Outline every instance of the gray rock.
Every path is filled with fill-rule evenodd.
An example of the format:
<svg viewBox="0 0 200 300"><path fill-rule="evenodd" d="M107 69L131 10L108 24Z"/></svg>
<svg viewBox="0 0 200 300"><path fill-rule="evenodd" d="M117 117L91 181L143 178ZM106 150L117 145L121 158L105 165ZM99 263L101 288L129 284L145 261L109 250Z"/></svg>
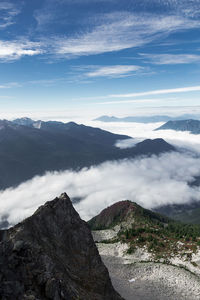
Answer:
<svg viewBox="0 0 200 300"><path fill-rule="evenodd" d="M0 231L0 299L5 300L41 300L46 299L59 300L63 299L70 300L118 300L122 299L115 291L111 283L107 269L102 262L97 249L95 245L89 228L86 222L82 221L77 213L74 209L69 198L66 194L62 194L60 197L48 202L37 210L34 215L9 230Z"/></svg>

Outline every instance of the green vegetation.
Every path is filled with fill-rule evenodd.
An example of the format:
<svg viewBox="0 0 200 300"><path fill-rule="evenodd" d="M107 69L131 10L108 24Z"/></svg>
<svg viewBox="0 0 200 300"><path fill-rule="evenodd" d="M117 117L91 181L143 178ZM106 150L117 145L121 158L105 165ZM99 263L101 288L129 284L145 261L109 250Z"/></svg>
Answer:
<svg viewBox="0 0 200 300"><path fill-rule="evenodd" d="M148 215L146 211L142 215L135 217L134 224L133 222L132 227L122 229L118 234L120 240L124 242L130 242L130 247L127 252L130 254L134 252L136 247L138 246L140 247L146 245L149 252L155 255L157 259L164 258L169 258L172 253L176 253L181 250L186 252L189 251L191 252L186 254L190 260L191 253L196 251L198 246L200 246L200 225L184 224L167 219L167 222L168 223L161 222L163 216L155 216L153 212L154 219L151 214ZM164 216L162 220L166 220Z"/></svg>
<svg viewBox="0 0 200 300"><path fill-rule="evenodd" d="M180 254L186 259L191 260L192 253L195 253L200 245L200 225L182 223L171 219L162 215L143 208L135 203L128 201L121 201L111 206L104 210L96 217L89 221L89 224L92 230L100 229L102 230L112 228L116 225L120 225L120 230L117 238L114 238L114 240L130 244L130 246L127 252L128 254L134 253L137 247L145 247L154 256L155 260L164 259L164 261L168 261L173 255ZM113 238L106 243L114 243Z"/></svg>

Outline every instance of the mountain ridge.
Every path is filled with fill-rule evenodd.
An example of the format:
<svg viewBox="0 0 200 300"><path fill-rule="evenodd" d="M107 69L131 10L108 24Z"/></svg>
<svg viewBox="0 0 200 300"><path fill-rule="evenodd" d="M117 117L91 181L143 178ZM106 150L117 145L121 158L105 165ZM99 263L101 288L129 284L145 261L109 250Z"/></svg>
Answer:
<svg viewBox="0 0 200 300"><path fill-rule="evenodd" d="M137 144L133 148L125 149L119 149L114 144L119 140L131 138L127 136L115 134L96 128L83 125L79 125L73 122L66 123L58 122L42 122L38 129L31 125L27 126L17 124L4 120L0 122L0 172L5 175L0 178L0 189L4 189L21 183L32 178L36 175L43 175L48 171L80 170L81 168L99 164L106 161L113 160L117 160L127 158L133 158L139 155L144 155L159 154L163 152L175 151L174 147L163 140L147 140Z"/></svg>
<svg viewBox="0 0 200 300"><path fill-rule="evenodd" d="M200 242L200 225L192 225L181 223L159 213L146 209L145 209L136 203L128 200L124 200L116 203L108 207L102 211L95 217L88 221L90 228L94 231L112 230L116 230L116 235L110 239L110 243L119 242L125 243L129 245L127 253L131 254L138 247L147 247L148 251L154 258L156 260L161 258L169 262L175 253L179 252L188 250L188 246L194 253L198 247L199 250ZM182 244L181 251L177 243L177 242ZM107 242L109 244L109 238Z"/></svg>
<svg viewBox="0 0 200 300"><path fill-rule="evenodd" d="M108 115L101 116L93 120L93 121L110 122L130 122L147 123L166 122L172 120L182 120L194 118L197 120L200 120L200 115L189 114L185 114L176 117L172 117L167 115L162 115L144 116L132 116L124 117L106 116Z"/></svg>
<svg viewBox="0 0 200 300"><path fill-rule="evenodd" d="M200 121L198 120L190 119L186 119L188 120L183 120L169 121L163 125L155 129L156 131L159 130L168 130L183 131L187 131L191 133L192 134L200 134Z"/></svg>

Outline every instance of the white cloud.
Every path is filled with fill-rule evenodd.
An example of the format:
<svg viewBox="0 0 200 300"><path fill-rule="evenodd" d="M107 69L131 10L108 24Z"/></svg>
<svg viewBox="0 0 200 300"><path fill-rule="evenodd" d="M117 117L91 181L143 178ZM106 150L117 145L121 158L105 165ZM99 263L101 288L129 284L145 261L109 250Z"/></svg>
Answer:
<svg viewBox="0 0 200 300"><path fill-rule="evenodd" d="M15 82L11 82L4 84L0 84L0 89L7 89L15 87L21 87L21 85L19 83Z"/></svg>
<svg viewBox="0 0 200 300"><path fill-rule="evenodd" d="M130 139L120 140L116 142L115 146L122 149L131 148L133 147L138 143L144 140L144 138L132 138L134 139Z"/></svg>
<svg viewBox="0 0 200 300"><path fill-rule="evenodd" d="M11 61L16 60L22 57L23 56L32 56L37 55L43 53L40 43L28 41L24 41L18 40L20 41L6 41L0 40L0 61Z"/></svg>
<svg viewBox="0 0 200 300"><path fill-rule="evenodd" d="M159 205L177 203L187 203L193 200L199 201L200 197L200 188L188 186L187 181L192 181L194 177L200 173L200 159L185 154L175 153L168 153L158 157L154 156L149 158L141 158L134 160L126 160L119 162L108 162L96 167L92 167L89 169L84 169L79 172L66 171L59 173L48 173L44 176L40 177L36 177L32 180L24 183L16 188L3 191L0 192L0 219L7 215L8 220L12 225L29 216L41 205L45 202L52 199L65 191L72 197L81 197L83 200L75 206L83 219L88 219L99 213L102 209L115 202L125 199L130 199L147 208L153 208Z"/></svg>
<svg viewBox="0 0 200 300"><path fill-rule="evenodd" d="M0 219L7 215L8 220L11 224L15 224L24 218L31 215L37 208L45 202L54 198L63 192L67 192L71 198L75 197L79 197L83 199L80 203L75 205L75 207L83 218L87 220L100 212L101 210L115 202L125 199L130 199L147 208L153 208L159 205L177 203L189 203L191 200L200 201L200 187L190 187L187 182L192 181L195 176L200 175L200 158L189 151L185 151L181 153L168 153L148 158L138 158L134 160L126 160L119 162L108 162L96 167L86 168L78 172L69 171L48 173L44 176L35 178L18 186L17 188L0 191ZM137 141L147 138L165 138L165 140L175 145L200 153L200 141L197 135L193 135L187 132L178 132L169 130L157 131L153 131L163 123L142 124L138 123L106 123L94 121L96 122L88 122L87 125L94 126L117 133L124 134L134 137L133 141L125 141L126 144L120 145L124 148L129 146L129 142L133 144Z"/></svg>
<svg viewBox="0 0 200 300"><path fill-rule="evenodd" d="M163 122L157 123L150 123L146 124L142 123L126 122L109 122L109 123L97 121L86 122L87 125L101 128L108 131L118 134L122 134L127 135L134 138L131 140L127 140L118 142L117 145L123 148L130 147L135 144L135 140L140 140L139 141L150 138L151 139L162 138L169 143L179 147L183 148L196 152L200 154L200 142L199 135L195 135L188 132L169 130L161 130L157 131L153 130L164 124Z"/></svg>
<svg viewBox="0 0 200 300"><path fill-rule="evenodd" d="M87 55L98 54L106 52L118 51L121 50L141 46L171 33L178 31L200 27L200 22L192 19L185 18L181 16L172 15L168 16L164 15L131 13L125 12L115 13L106 14L101 19L101 25L92 26L92 29L88 31L69 38L57 38L54 43L54 51L61 57L66 57Z"/></svg>
<svg viewBox="0 0 200 300"><path fill-rule="evenodd" d="M4 1L0 3L0 10L1 16L0 25L0 29L3 29L13 24L14 22L14 17L18 15L20 13L20 9L18 5L18 7L13 3L5 1Z"/></svg>
<svg viewBox="0 0 200 300"><path fill-rule="evenodd" d="M141 53L140 55L145 58L149 59L153 64L161 65L174 64L184 64L195 63L200 62L200 55L190 54L147 54Z"/></svg>
<svg viewBox="0 0 200 300"><path fill-rule="evenodd" d="M114 94L105 96L101 96L95 98L97 99L112 98L126 98L133 97L148 96L161 95L170 94L183 93L200 91L200 86L192 86L188 87L185 87L169 89L166 89L152 90L144 92L140 92L124 94ZM116 100L115 103L117 103ZM118 102L121 103L121 102L122 101Z"/></svg>
<svg viewBox="0 0 200 300"><path fill-rule="evenodd" d="M143 69L139 66L135 65L115 65L113 66L109 66L97 67L93 70L84 74L85 76L93 78L94 77L108 77L115 78L120 77L129 76L133 74L137 71Z"/></svg>

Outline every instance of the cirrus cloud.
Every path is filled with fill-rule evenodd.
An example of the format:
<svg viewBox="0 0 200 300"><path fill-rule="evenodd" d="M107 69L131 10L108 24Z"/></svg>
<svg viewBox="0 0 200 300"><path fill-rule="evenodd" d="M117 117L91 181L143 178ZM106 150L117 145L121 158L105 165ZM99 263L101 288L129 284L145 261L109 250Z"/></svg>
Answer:
<svg viewBox="0 0 200 300"><path fill-rule="evenodd" d="M162 37L164 35L168 35L174 32L196 28L200 27L200 22L197 20L189 19L182 16L174 15L139 14L124 12L111 13L103 15L100 19L100 24L94 26L89 30L80 34L77 34L73 37L68 37L56 38L53 44L54 52L60 57L64 57L69 58L75 56L93 55L107 52L118 51L125 49L142 46Z"/></svg>
<svg viewBox="0 0 200 300"><path fill-rule="evenodd" d="M200 63L200 55L192 54L146 54L142 53L139 55L151 61L151 63L159 65L163 65L178 64L183 64L196 63Z"/></svg>
<svg viewBox="0 0 200 300"><path fill-rule="evenodd" d="M134 74L137 71L142 69L142 67L134 65L115 65L113 66L104 66L100 67L100 66L95 68L91 71L84 74L86 75L84 76L92 78L95 77L105 77L114 78L130 76Z"/></svg>

